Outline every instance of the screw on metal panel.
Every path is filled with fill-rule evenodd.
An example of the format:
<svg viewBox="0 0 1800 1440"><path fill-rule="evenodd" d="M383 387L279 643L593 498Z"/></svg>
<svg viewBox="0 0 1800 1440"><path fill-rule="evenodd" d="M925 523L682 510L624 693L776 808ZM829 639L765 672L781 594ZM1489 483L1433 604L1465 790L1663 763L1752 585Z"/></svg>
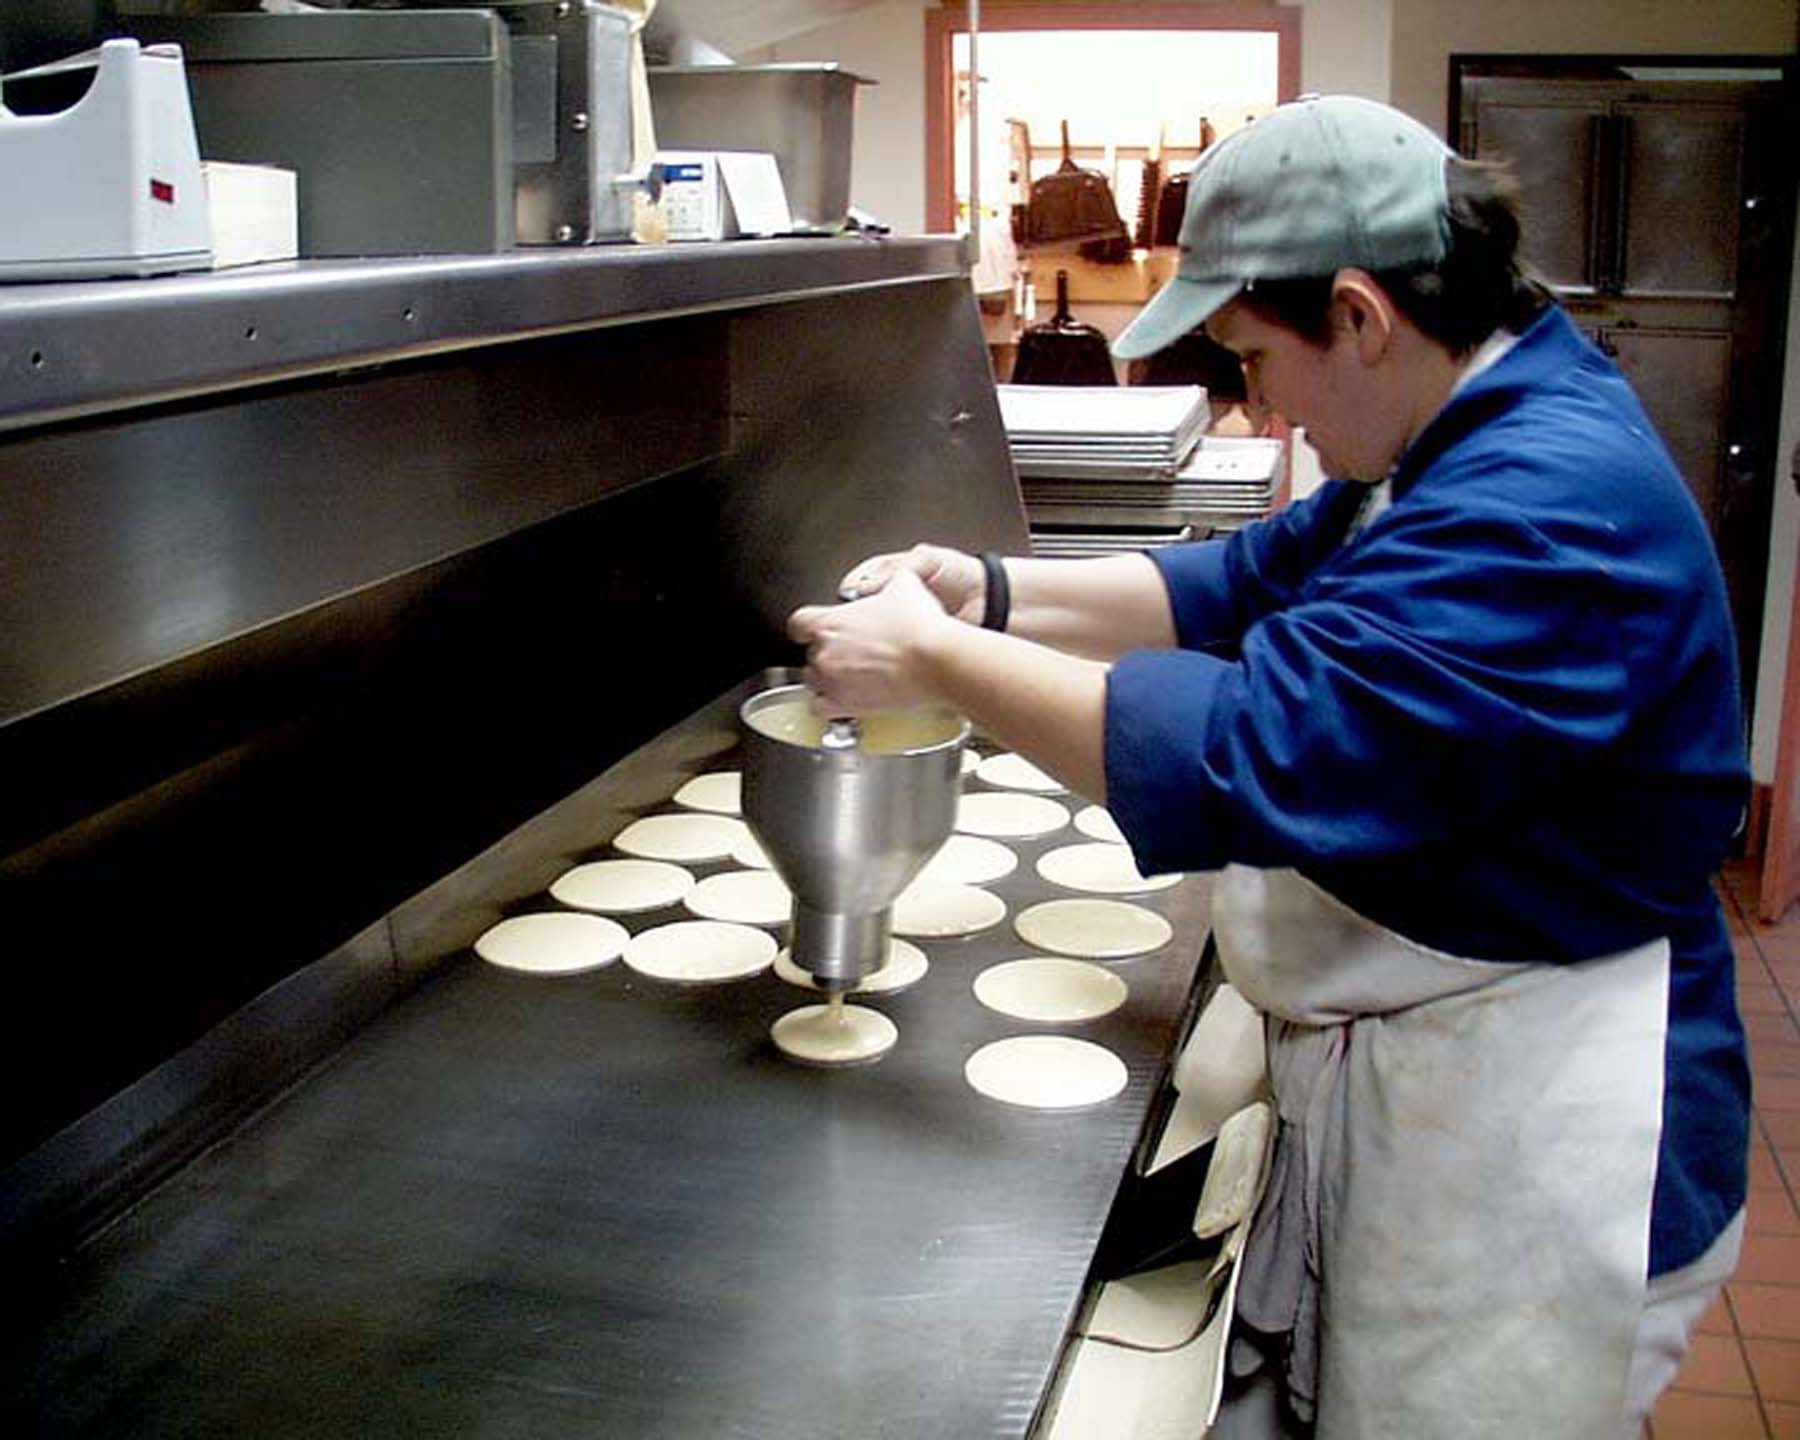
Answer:
<svg viewBox="0 0 1800 1440"><path fill-rule="evenodd" d="M407 306L402 311L403 320L409 323L413 322L415 318L415 309L411 306Z"/></svg>
<svg viewBox="0 0 1800 1440"><path fill-rule="evenodd" d="M554 231L554 239L559 243L568 243L574 236L573 226L566 224L559 224Z"/></svg>
<svg viewBox="0 0 1800 1440"><path fill-rule="evenodd" d="M572 127L576 132L584 132L588 129L590 121L587 112L576 112L573 116L571 121Z"/></svg>

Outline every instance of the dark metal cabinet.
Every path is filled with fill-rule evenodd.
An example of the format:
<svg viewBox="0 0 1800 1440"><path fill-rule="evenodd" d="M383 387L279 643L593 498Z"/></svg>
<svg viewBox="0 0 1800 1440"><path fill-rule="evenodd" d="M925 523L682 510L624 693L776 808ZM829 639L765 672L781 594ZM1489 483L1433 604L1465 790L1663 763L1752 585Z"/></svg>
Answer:
<svg viewBox="0 0 1800 1440"><path fill-rule="evenodd" d="M1752 93L1744 83L1693 85L1644 86L1616 81L1562 82L1483 77L1464 81L1465 108L1459 134L1464 152L1482 158L1504 158L1513 165L1525 192L1533 261L1548 281L1566 295L1732 299L1739 282L1740 210L1747 196L1746 133Z"/></svg>
<svg viewBox="0 0 1800 1440"><path fill-rule="evenodd" d="M1510 160L1528 196L1558 196L1558 204L1535 204L1531 218L1537 243L1532 259L1546 279L1564 293L1591 292L1597 287L1598 259L1593 217L1597 212L1598 178L1596 160L1600 112L1592 102L1577 98L1541 97L1511 81L1483 82L1476 94L1476 115L1463 123L1463 151L1484 158L1503 156Z"/></svg>
<svg viewBox="0 0 1800 1440"><path fill-rule="evenodd" d="M1721 451L1730 397L1731 334L1721 330L1603 326L1594 333L1598 343L1617 363L1644 401L1675 462L1684 474L1715 537L1719 536L1727 502Z"/></svg>
<svg viewBox="0 0 1800 1440"><path fill-rule="evenodd" d="M1609 250L1617 293L1628 296L1696 296L1725 299L1735 296L1739 274L1740 212L1745 199L1745 108L1734 103L1645 102L1615 106L1610 128L1616 159L1616 213Z"/></svg>

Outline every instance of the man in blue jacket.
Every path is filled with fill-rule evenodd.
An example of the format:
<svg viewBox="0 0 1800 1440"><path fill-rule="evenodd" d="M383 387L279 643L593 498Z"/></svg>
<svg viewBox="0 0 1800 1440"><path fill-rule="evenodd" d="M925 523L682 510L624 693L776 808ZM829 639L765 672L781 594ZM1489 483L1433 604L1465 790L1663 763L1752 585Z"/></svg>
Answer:
<svg viewBox="0 0 1800 1440"><path fill-rule="evenodd" d="M1727 933L1710 880L1740 823L1748 785L1731 629L1719 568L1697 508L1627 383L1525 274L1505 177L1457 157L1414 121L1374 102L1331 96L1288 104L1210 151L1191 178L1179 272L1114 346L1126 358L1151 353L1198 326L1240 356L1252 405L1304 427L1330 479L1310 497L1228 539L1083 562L976 557L929 545L863 562L845 581L863 600L795 612L813 684L833 712L931 700L947 703L1114 813L1143 871L1218 870L1214 928L1226 976L1265 1014L1279 1136L1240 1278L1222 1436L1633 1436L1737 1258L1746 1180L1748 1071Z"/></svg>

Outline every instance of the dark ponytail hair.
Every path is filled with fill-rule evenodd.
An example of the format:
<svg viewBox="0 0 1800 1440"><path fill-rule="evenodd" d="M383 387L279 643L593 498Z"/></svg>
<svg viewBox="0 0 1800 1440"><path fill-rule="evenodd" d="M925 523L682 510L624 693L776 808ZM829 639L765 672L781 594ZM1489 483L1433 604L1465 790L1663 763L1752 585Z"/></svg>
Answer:
<svg viewBox="0 0 1800 1440"><path fill-rule="evenodd" d="M1445 161L1450 242L1444 258L1430 265L1374 272L1373 277L1412 324L1459 356L1471 351L1496 330L1523 330L1550 301L1550 294L1520 255L1519 187L1508 166L1453 156ZM1261 317L1322 345L1330 340L1332 275L1257 282L1242 293L1243 303Z"/></svg>

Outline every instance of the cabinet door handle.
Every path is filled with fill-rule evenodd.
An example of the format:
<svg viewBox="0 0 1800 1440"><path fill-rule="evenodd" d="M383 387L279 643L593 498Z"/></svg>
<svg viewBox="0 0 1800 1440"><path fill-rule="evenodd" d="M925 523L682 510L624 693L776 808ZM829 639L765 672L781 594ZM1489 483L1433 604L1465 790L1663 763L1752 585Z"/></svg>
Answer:
<svg viewBox="0 0 1800 1440"><path fill-rule="evenodd" d="M1591 118L1592 157L1590 169L1591 203L1588 217L1590 284L1601 295L1620 295L1625 286L1628 206L1629 118L1621 115L1603 114Z"/></svg>
<svg viewBox="0 0 1800 1440"><path fill-rule="evenodd" d="M1611 274L1606 257L1607 233L1607 212L1611 208L1607 202L1607 128L1606 115L1591 115L1588 120L1588 273L1583 277L1597 294L1606 292L1607 275Z"/></svg>
<svg viewBox="0 0 1800 1440"><path fill-rule="evenodd" d="M1606 287L1609 293L1620 294L1625 290L1628 264L1627 250L1630 197L1629 177L1631 121L1627 115L1610 116L1611 177L1609 203L1611 235L1608 250L1608 270Z"/></svg>

